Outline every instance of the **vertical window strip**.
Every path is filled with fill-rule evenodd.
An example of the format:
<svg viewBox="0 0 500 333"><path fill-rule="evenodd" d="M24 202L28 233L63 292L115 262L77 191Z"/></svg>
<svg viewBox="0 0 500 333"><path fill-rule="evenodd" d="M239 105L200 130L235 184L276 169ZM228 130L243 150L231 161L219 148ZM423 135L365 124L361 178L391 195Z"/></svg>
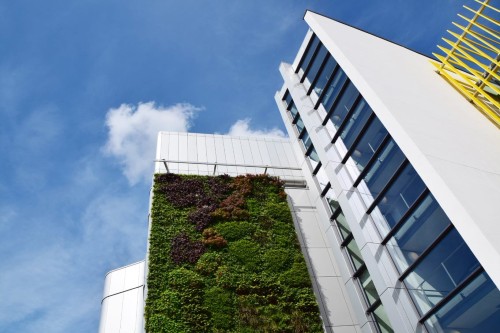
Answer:
<svg viewBox="0 0 500 333"><path fill-rule="evenodd" d="M385 148L392 138L391 137L388 133L387 133L382 142L379 146L375 151L373 155L368 162L358 177L353 184L353 187L357 187L361 181L362 180L363 180L368 172L371 168L373 164L377 161L378 157L378 156ZM347 160L348 156L347 154L341 162L343 164L345 164Z"/></svg>
<svg viewBox="0 0 500 333"><path fill-rule="evenodd" d="M343 84L339 92L334 98L332 105L328 111L327 109L327 116L326 114L324 121L323 119L322 125L325 126L330 119L336 107L342 96L351 82L348 78L343 82Z"/></svg>
<svg viewBox="0 0 500 333"><path fill-rule="evenodd" d="M312 35L300 60L298 64L296 70L295 68L295 73L298 73L304 62L307 56L307 55L311 48L317 38L315 34L312 34Z"/></svg>
<svg viewBox="0 0 500 333"><path fill-rule="evenodd" d="M304 70L304 72L301 79L300 78L300 83L303 83L309 72L316 57L319 52L319 51L323 45L320 43L318 43L314 50L314 51L311 58L306 66L306 67Z"/></svg>
<svg viewBox="0 0 500 333"><path fill-rule="evenodd" d="M350 157L357 147L357 146L363 137L364 135L370 127L375 119L376 119L376 115L372 111L371 113L365 124L364 124L359 133L353 141L352 145L351 146L348 150L346 154L343 158L342 162L344 165L349 157ZM335 143L332 139L331 143Z"/></svg>
<svg viewBox="0 0 500 333"><path fill-rule="evenodd" d="M454 226L450 223L446 229L441 232L438 236L422 253L400 276L398 279L399 281L403 281L409 274L413 272L413 271L420 262L425 259L434 248L454 229Z"/></svg>
<svg viewBox="0 0 500 333"><path fill-rule="evenodd" d="M425 198L429 195L430 191L426 187L423 192L420 195L405 213L388 233L382 241L382 245L386 245L389 240L397 233L405 223L406 221L414 212L419 206Z"/></svg>
<svg viewBox="0 0 500 333"><path fill-rule="evenodd" d="M320 76L321 76L326 64L331 56L327 51L326 54L315 76L311 82L311 84L307 92L307 95L311 95L310 94L315 87L318 81Z"/></svg>
<svg viewBox="0 0 500 333"><path fill-rule="evenodd" d="M372 203L368 208L366 212L367 214L371 214L371 213L385 195L394 182L396 181L404 169L409 163L409 162L405 157L396 170L391 176L388 181L380 192L374 199Z"/></svg>
<svg viewBox="0 0 500 333"><path fill-rule="evenodd" d="M363 99L363 97L359 93L358 91L358 96L349 110L333 137L331 141L333 143L335 143L338 138L341 134L345 127L349 122L356 109L356 108Z"/></svg>
<svg viewBox="0 0 500 333"><path fill-rule="evenodd" d="M328 89L327 89L331 84L340 67L337 63L330 77L326 83L324 88L321 93L314 107L314 109L318 110L319 105L323 103L323 99L324 99Z"/></svg>

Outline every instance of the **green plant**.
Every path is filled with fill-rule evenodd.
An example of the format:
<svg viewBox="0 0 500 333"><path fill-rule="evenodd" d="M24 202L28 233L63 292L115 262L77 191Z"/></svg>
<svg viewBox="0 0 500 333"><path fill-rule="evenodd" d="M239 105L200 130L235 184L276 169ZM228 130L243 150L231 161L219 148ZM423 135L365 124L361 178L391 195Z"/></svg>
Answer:
<svg viewBox="0 0 500 333"><path fill-rule="evenodd" d="M248 333L255 332L322 332L318 309L311 287L306 265L300 251L291 216L287 206L281 182L276 178L266 176L212 177L186 176L164 174L155 176L154 193L151 212L152 223L149 241L149 260L148 293L145 311L147 333L228 332Z"/></svg>

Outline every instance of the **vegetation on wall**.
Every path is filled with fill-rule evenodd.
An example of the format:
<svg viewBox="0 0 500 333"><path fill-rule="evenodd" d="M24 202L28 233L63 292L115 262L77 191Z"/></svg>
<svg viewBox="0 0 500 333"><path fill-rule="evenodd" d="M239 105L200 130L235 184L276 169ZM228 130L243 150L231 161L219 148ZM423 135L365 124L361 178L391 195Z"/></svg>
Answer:
<svg viewBox="0 0 500 333"><path fill-rule="evenodd" d="M304 259L297 240L282 184L276 177L246 175L233 178L228 176L208 177L159 174L155 178L149 253L148 293L145 312L147 333L201 332L322 332L321 320Z"/></svg>

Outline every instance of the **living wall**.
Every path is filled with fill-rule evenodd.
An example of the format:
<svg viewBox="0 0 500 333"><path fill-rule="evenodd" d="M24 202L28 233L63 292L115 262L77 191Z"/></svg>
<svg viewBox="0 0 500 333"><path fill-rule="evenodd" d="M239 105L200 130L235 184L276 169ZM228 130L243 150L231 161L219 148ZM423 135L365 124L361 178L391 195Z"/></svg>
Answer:
<svg viewBox="0 0 500 333"><path fill-rule="evenodd" d="M232 178L228 176L207 177L160 174L155 176L149 256L148 293L145 312L147 333L179 332L323 332L321 320L304 259L297 240L282 184L277 178L249 175Z"/></svg>

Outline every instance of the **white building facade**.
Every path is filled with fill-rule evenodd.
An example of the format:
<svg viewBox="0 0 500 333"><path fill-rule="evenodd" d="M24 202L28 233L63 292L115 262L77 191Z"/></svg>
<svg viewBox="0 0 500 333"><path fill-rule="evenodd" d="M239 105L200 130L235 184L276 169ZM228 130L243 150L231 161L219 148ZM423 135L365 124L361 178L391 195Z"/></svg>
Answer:
<svg viewBox="0 0 500 333"><path fill-rule="evenodd" d="M312 12L306 12L305 19L310 28L293 64L282 64L279 68L285 83L276 96L276 100L293 144L299 146L320 191L323 203L328 203L328 217L322 221L327 233L333 255L337 261L357 319L356 328L364 332L495 332L500 325L500 254L497 203L500 196L500 131L440 77L435 72L428 58L402 47Z"/></svg>

